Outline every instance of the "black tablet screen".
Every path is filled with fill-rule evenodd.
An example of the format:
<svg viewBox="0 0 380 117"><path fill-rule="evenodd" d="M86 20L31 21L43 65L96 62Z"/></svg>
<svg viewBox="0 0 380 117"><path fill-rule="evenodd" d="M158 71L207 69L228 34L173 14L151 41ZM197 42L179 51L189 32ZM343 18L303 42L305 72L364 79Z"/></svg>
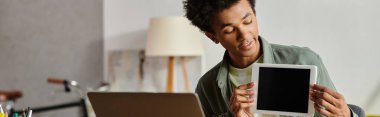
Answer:
<svg viewBox="0 0 380 117"><path fill-rule="evenodd" d="M289 112L296 112L307 113L308 109L308 100L310 81L310 69L282 68L260 67L259 70L259 74L257 102L257 109L260 110L280 111Z"/></svg>

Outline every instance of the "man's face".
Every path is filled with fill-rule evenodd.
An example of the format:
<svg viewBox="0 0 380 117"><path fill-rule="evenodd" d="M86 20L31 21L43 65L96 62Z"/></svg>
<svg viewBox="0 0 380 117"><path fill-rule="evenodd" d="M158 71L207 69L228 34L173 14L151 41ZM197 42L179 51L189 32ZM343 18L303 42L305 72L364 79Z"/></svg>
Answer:
<svg viewBox="0 0 380 117"><path fill-rule="evenodd" d="M247 0L240 0L239 2L231 7L220 12L213 18L212 25L213 33L205 33L209 38L216 43L220 43L228 51L230 55L241 58L246 57L251 57L258 54L260 50L260 44L258 38L258 29L256 17L255 13L252 9L250 5Z"/></svg>

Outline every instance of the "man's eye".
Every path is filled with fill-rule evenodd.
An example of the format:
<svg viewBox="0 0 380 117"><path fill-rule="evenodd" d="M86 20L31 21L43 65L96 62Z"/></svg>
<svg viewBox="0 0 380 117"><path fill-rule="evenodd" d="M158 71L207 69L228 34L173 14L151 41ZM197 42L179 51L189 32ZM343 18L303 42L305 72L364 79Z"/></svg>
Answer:
<svg viewBox="0 0 380 117"><path fill-rule="evenodd" d="M227 28L223 31L225 34L229 34L233 32L234 30L234 28Z"/></svg>
<svg viewBox="0 0 380 117"><path fill-rule="evenodd" d="M246 24L251 24L252 23L252 19L248 20L247 20L243 23Z"/></svg>

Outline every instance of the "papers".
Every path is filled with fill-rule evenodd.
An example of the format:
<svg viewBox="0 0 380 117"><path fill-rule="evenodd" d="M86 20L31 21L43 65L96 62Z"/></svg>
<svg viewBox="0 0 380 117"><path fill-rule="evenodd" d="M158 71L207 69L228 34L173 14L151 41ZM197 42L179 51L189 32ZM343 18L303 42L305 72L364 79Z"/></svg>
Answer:
<svg viewBox="0 0 380 117"><path fill-rule="evenodd" d="M20 113L21 115L23 117L32 117L32 111L29 106L26 110L24 108L24 111ZM8 117L8 113L6 112L4 112L4 111L1 104L0 105L0 117ZM13 114L12 112L10 116L17 117L18 117L18 115L19 113L15 112Z"/></svg>
<svg viewBox="0 0 380 117"><path fill-rule="evenodd" d="M0 117L8 117L8 114L6 112L5 114L1 104L0 105Z"/></svg>

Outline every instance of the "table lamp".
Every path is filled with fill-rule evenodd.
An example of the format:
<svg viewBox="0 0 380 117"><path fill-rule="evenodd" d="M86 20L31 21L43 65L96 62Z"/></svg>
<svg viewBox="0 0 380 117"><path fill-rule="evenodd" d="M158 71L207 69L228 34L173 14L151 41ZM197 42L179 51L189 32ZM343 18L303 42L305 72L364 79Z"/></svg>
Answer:
<svg viewBox="0 0 380 117"><path fill-rule="evenodd" d="M202 33L194 26L184 17L176 16L171 16L167 17L155 17L151 19L148 31L146 49L146 57L152 56L161 57L169 57L168 66L168 75L166 91L169 92L174 92L174 79L173 74L175 57L180 57L182 69L183 76L187 92L191 91L190 90L189 81L188 82L185 64L185 60L184 60L186 56L201 56L203 53L203 47L201 41Z"/></svg>

